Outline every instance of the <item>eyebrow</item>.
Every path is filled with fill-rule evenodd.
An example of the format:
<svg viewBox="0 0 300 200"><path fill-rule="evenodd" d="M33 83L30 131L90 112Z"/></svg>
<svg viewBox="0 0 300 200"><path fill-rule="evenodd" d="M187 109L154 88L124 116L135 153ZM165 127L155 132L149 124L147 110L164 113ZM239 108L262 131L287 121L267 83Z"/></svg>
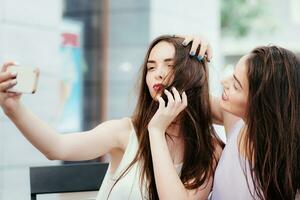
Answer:
<svg viewBox="0 0 300 200"><path fill-rule="evenodd" d="M163 62L167 62L174 61L174 59L172 58L167 58L163 60L165 61ZM148 60L147 63L156 63L156 61L152 60Z"/></svg>
<svg viewBox="0 0 300 200"><path fill-rule="evenodd" d="M243 89L241 82L237 79L237 77L233 74L234 79L236 80L242 89Z"/></svg>

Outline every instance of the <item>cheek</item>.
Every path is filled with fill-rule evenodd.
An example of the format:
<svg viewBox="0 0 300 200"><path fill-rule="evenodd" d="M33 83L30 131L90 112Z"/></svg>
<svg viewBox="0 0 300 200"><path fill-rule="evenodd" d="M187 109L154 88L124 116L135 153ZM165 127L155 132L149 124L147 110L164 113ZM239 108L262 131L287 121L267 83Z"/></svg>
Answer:
<svg viewBox="0 0 300 200"><path fill-rule="evenodd" d="M150 83L150 78L148 73L146 76L146 83L149 89Z"/></svg>
<svg viewBox="0 0 300 200"><path fill-rule="evenodd" d="M174 75L170 75L168 78L168 83L171 84L173 83L174 79Z"/></svg>
<svg viewBox="0 0 300 200"><path fill-rule="evenodd" d="M163 81L163 84L167 86L169 86L173 83L174 79L174 74L170 73L168 73L168 77L167 75Z"/></svg>
<svg viewBox="0 0 300 200"><path fill-rule="evenodd" d="M232 108L234 111L237 116L238 114L238 116L243 118L245 115L246 108L247 104L247 99L244 94L240 94L238 95L232 100L231 105L232 103Z"/></svg>
<svg viewBox="0 0 300 200"><path fill-rule="evenodd" d="M245 97L242 95L237 95L236 97L232 99L232 104L233 104L238 108L241 110L245 110L246 106L246 101L247 101Z"/></svg>
<svg viewBox="0 0 300 200"><path fill-rule="evenodd" d="M233 100L235 100L236 104L243 108L244 109L246 109L248 98L248 93L245 92L245 91L242 91L238 92L235 96L237 97Z"/></svg>
<svg viewBox="0 0 300 200"><path fill-rule="evenodd" d="M152 80L151 77L150 73L149 75L148 73L146 76L146 84L150 94L152 97L152 99L155 95L155 92L152 88L152 84L153 84L151 80Z"/></svg>
<svg viewBox="0 0 300 200"><path fill-rule="evenodd" d="M229 94L229 101L232 103L239 105L243 104L244 100L243 99L243 95L242 93L237 91L233 89L232 89Z"/></svg>

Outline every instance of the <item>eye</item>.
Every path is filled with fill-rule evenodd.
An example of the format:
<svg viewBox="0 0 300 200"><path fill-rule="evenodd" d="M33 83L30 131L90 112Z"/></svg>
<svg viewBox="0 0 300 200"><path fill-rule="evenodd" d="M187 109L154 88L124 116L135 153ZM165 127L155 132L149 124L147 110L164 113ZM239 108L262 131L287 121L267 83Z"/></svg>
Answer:
<svg viewBox="0 0 300 200"><path fill-rule="evenodd" d="M155 68L152 66L147 66L147 71L153 70Z"/></svg>
<svg viewBox="0 0 300 200"><path fill-rule="evenodd" d="M235 84L234 82L233 86L236 91L238 89Z"/></svg>

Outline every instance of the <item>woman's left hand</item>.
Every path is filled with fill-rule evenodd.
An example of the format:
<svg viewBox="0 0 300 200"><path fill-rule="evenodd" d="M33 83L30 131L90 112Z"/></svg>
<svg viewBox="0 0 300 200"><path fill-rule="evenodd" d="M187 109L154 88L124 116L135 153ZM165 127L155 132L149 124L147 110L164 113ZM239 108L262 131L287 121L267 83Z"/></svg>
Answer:
<svg viewBox="0 0 300 200"><path fill-rule="evenodd" d="M148 128L149 132L153 130L158 131L165 133L165 132L167 128L178 115L180 112L184 110L187 106L187 97L185 92L183 92L181 96L174 86L172 89L173 96L169 91L165 89L164 92L167 96L168 100L167 106L166 107L165 102L162 97L158 97L159 104L159 108L158 109L152 118L148 125Z"/></svg>

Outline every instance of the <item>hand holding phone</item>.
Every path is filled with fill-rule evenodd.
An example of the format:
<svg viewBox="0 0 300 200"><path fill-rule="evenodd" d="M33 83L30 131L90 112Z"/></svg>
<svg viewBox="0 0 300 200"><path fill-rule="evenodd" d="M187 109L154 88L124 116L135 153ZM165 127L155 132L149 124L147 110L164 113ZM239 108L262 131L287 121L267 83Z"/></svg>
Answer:
<svg viewBox="0 0 300 200"><path fill-rule="evenodd" d="M8 67L7 71L12 72L16 72L17 74L16 78L17 84L13 87L7 90L9 92L21 93L25 93L32 94L36 92L37 88L38 79L39 75L39 69L37 68L34 69L30 68L26 68L18 66L12 66Z"/></svg>

